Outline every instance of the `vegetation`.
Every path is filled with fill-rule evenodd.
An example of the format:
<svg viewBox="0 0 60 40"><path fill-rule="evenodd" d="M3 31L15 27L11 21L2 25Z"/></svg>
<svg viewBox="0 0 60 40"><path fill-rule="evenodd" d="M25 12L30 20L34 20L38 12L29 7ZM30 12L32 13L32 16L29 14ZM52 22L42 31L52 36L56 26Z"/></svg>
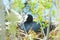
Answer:
<svg viewBox="0 0 60 40"><path fill-rule="evenodd" d="M57 24L54 23L57 23L57 21L55 22L54 20L52 20L52 18L56 18L55 20L57 19L58 20L56 16L56 13L57 11L55 9L53 9L54 6L56 7L57 5L56 1L53 1L53 0L27 0L24 3L23 0L15 0L12 3L9 1L10 4L8 5L7 6L9 6L9 7L7 7L5 9L7 9L7 10L5 10L6 12L5 12L5 28L6 28L6 31L5 32L6 32L6 40L60 40L59 36L60 37L60 29L59 28L60 28L60 24L57 25ZM41 26L40 30L42 32L36 33L33 30L29 30L29 32L27 34L26 31L22 30L18 26L19 21L20 23L23 23L25 20L24 19L25 14L28 14L28 12L31 13L32 15L36 15L36 17L34 16L35 18L34 18L34 21L39 22ZM55 24L56 28L49 33L49 27L50 27L51 23ZM47 27L47 35L44 34L44 30L43 29L46 27ZM45 22L44 24L42 23L43 21ZM46 10L47 10L47 13ZM53 6L53 5L55 5ZM26 13L24 14L24 13ZM21 16L23 16L21 17ZM7 0L8 1L8 0ZM6 5L5 5L6 6ZM2 14L3 15L3 14ZM53 21L54 21L54 22Z"/></svg>

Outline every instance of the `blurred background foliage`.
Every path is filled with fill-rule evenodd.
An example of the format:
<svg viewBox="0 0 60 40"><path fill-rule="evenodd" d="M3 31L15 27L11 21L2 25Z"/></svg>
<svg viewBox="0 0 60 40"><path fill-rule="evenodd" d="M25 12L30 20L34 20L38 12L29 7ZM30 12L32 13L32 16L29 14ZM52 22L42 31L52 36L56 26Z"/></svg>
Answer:
<svg viewBox="0 0 60 40"><path fill-rule="evenodd" d="M6 5L5 5L6 8L8 6L8 8L10 8L16 11L16 12L18 12L20 15L24 13L26 14L32 14L34 19L34 21L39 22L41 25L42 28L45 28L46 26L49 27L50 22L55 22L57 18L56 18L56 14L57 14L56 1L55 0L6 0L6 1L4 0ZM7 38L9 37L11 40L19 40L19 39L23 39L21 36L23 33L20 33L21 30L19 29L17 24L18 23L19 19L18 19L17 15L15 15L16 14L10 11L9 11L10 9L8 10L8 12L7 11L5 16L6 18L5 18L6 22L8 22L9 24L8 26L6 26L7 27L7 30L6 31L8 31L8 34L5 34L8 35L9 34L9 36L7 36ZM41 39L36 36L40 36L35 33L33 30L30 30L28 34L24 33L25 36L24 36L24 40L34 40L34 38ZM59 32L56 33L56 31L55 30L52 31L50 35L50 37L51 37L50 40L59 40L59 38L60 36L59 37L56 37L56 35L60 35ZM45 24L42 24L43 21L45 22ZM43 38L43 39L46 37L43 37L43 35L41 34ZM16 37L17 34L18 38ZM8 12L9 12L9 15L8 15ZM60 19L58 18L58 20ZM27 37L27 35L29 36ZM8 38L7 40L9 40ZM57 28L58 29L59 27ZM7 4L9 4L7 5ZM44 25L42 26L42 25ZM51 38L53 38L51 39ZM43 30L42 30L43 31ZM20 34L19 34L20 33ZM56 33L56 34L55 33ZM56 39L55 39L56 38Z"/></svg>

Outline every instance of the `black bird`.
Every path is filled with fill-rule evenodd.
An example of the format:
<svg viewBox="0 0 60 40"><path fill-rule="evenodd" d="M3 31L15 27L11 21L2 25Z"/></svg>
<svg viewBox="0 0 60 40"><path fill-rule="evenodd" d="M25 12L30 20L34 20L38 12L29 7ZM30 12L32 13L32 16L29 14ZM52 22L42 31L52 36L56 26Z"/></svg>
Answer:
<svg viewBox="0 0 60 40"><path fill-rule="evenodd" d="M24 23L24 27L23 29L22 25L21 28L22 29L24 30L25 27L25 30L26 32L30 32L29 31L31 27L33 31L34 30L36 33L40 32L40 26L41 28L40 23L38 23L34 21L33 22L33 18L32 15L28 14L28 17ZM47 31L47 27L43 29L46 36ZM54 29L52 28L56 26L53 25L50 26L50 31Z"/></svg>
<svg viewBox="0 0 60 40"><path fill-rule="evenodd" d="M32 15L28 14L28 18L27 18L25 23L24 24L25 27L27 32L31 29L29 28L32 28L32 30L35 30L33 31L38 32L40 28L40 24L34 21L33 22L33 18Z"/></svg>

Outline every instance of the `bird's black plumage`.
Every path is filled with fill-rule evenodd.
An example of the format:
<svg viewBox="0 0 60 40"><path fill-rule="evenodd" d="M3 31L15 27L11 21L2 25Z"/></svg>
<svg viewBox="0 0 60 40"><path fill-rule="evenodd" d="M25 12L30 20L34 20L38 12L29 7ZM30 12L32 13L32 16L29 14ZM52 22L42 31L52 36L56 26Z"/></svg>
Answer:
<svg viewBox="0 0 60 40"><path fill-rule="evenodd" d="M24 26L26 30L26 32L30 32L29 31L31 27L33 31L34 30L36 33L40 31L40 26L41 28L40 23L38 23L34 21L33 22L33 18L32 15L28 14L28 17L24 23ZM47 27L43 29L45 34L47 33ZM50 32L53 28L53 25L50 26Z"/></svg>
<svg viewBox="0 0 60 40"><path fill-rule="evenodd" d="M33 22L33 18L32 15L28 14L28 18L27 18L25 23L24 24L25 27L27 32L31 29L29 28L32 28L32 30L35 30L33 31L38 32L40 28L40 24L34 21Z"/></svg>

